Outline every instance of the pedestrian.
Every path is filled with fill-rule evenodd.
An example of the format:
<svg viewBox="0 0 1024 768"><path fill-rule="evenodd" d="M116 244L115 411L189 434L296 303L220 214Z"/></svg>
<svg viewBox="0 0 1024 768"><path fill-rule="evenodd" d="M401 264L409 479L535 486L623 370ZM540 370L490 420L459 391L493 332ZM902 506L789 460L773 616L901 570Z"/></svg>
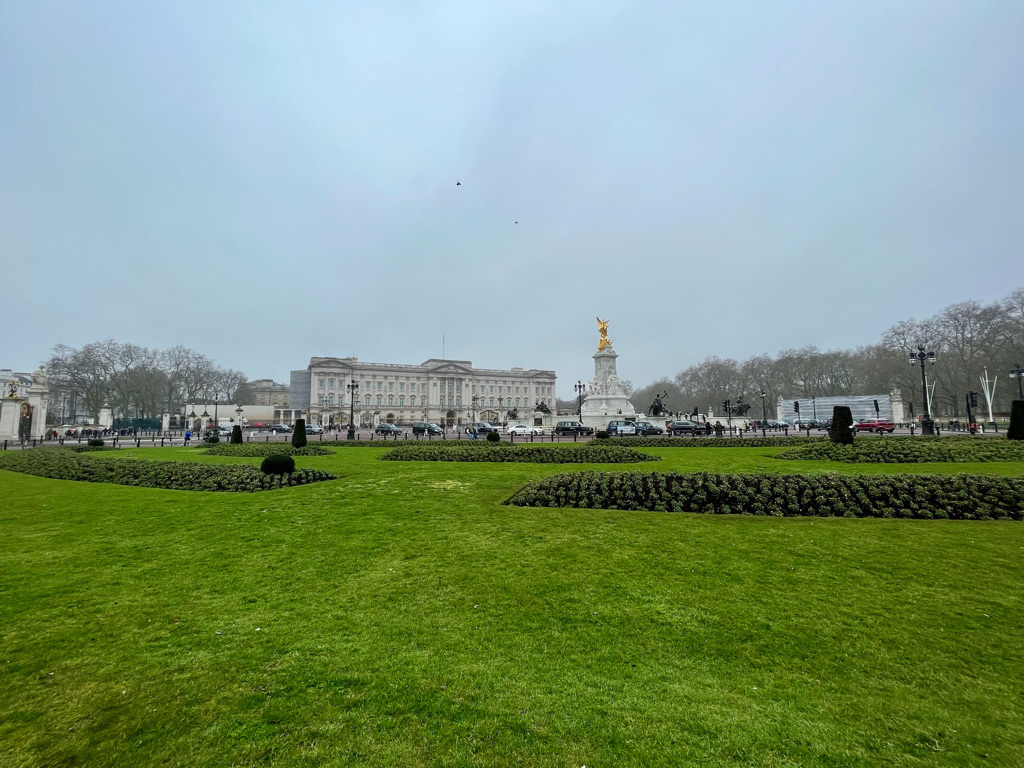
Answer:
<svg viewBox="0 0 1024 768"><path fill-rule="evenodd" d="M191 430L187 430L185 433L183 445L184 447L188 447L192 436Z"/></svg>

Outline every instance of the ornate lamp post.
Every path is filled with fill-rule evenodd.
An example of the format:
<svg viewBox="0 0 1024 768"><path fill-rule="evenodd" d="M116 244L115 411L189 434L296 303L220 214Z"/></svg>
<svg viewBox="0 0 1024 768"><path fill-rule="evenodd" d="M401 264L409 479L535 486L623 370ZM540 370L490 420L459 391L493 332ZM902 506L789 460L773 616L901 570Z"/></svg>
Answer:
<svg viewBox="0 0 1024 768"><path fill-rule="evenodd" d="M578 380L577 384L573 385L578 397L578 408L580 416L580 420L582 421L582 404L583 400L586 395L586 385Z"/></svg>
<svg viewBox="0 0 1024 768"><path fill-rule="evenodd" d="M922 435L934 435L934 423L930 416L928 402L927 385L925 371L925 361L935 364L936 356L933 351L925 352L924 346L918 346L918 352L909 354L908 360L911 365L920 364L921 373L924 407L921 424L922 430Z"/></svg>
<svg viewBox="0 0 1024 768"><path fill-rule="evenodd" d="M1022 369L1019 363L1015 363L1014 368L1010 371L1009 375L1011 379L1016 379L1018 384L1018 389L1019 399L1024 400L1024 380L1024 369Z"/></svg>
<svg viewBox="0 0 1024 768"><path fill-rule="evenodd" d="M350 400L350 416L347 435L348 440L356 440L356 432L354 422L354 405L355 401L358 396L359 383L353 378L347 386L346 384L346 390L349 394Z"/></svg>
<svg viewBox="0 0 1024 768"><path fill-rule="evenodd" d="M767 421L766 410L766 391L762 388L760 392L760 397L762 401L762 429L766 426Z"/></svg>
<svg viewBox="0 0 1024 768"><path fill-rule="evenodd" d="M187 429L194 425L194 420L198 417L193 408L186 418L190 420L191 424L186 424L186 429Z"/></svg>

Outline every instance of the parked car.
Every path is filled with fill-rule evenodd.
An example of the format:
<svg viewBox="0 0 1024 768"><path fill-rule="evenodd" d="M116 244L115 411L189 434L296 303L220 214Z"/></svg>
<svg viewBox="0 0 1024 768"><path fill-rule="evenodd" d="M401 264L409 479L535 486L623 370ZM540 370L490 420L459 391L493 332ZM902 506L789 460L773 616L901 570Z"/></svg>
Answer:
<svg viewBox="0 0 1024 768"><path fill-rule="evenodd" d="M594 434L594 428L583 425L580 421L559 421L553 429L553 434L557 436L572 435L590 436Z"/></svg>
<svg viewBox="0 0 1024 768"><path fill-rule="evenodd" d="M377 435L392 436L396 436L403 433L402 429L395 425L387 422L381 422L376 427L374 431Z"/></svg>
<svg viewBox="0 0 1024 768"><path fill-rule="evenodd" d="M705 426L689 420L675 420L669 426L669 432L671 436L692 435L705 432Z"/></svg>
<svg viewBox="0 0 1024 768"><path fill-rule="evenodd" d="M609 422L607 429L609 436L636 435L637 431L635 423L630 421L620 420L614 420Z"/></svg>
<svg viewBox="0 0 1024 768"><path fill-rule="evenodd" d="M808 418L806 419L798 419L791 424L799 429L820 429L822 421L812 418Z"/></svg>
<svg viewBox="0 0 1024 768"><path fill-rule="evenodd" d="M654 435L663 435L665 430L648 422L643 421L635 422L636 433L643 436Z"/></svg>
<svg viewBox="0 0 1024 768"><path fill-rule="evenodd" d="M442 428L434 423L419 422L412 425L412 433L415 435L438 435L443 434Z"/></svg>
<svg viewBox="0 0 1024 768"><path fill-rule="evenodd" d="M886 432L890 433L894 432L895 426L892 421L877 419L867 419L853 423L853 428L855 432Z"/></svg>
<svg viewBox="0 0 1024 768"><path fill-rule="evenodd" d="M486 422L472 422L467 425L465 430L467 434L471 434L475 432L482 435L491 432L498 432L497 428Z"/></svg>
<svg viewBox="0 0 1024 768"><path fill-rule="evenodd" d="M274 424L269 428L272 433L291 433L293 430L291 426L283 424Z"/></svg>
<svg viewBox="0 0 1024 768"><path fill-rule="evenodd" d="M306 424L305 428L306 434L323 434L324 430L321 424Z"/></svg>
<svg viewBox="0 0 1024 768"><path fill-rule="evenodd" d="M515 435L543 435L544 433L543 428L535 427L523 424L518 424L508 429L509 433Z"/></svg>
<svg viewBox="0 0 1024 768"><path fill-rule="evenodd" d="M232 426L218 426L218 432L220 436L230 436L232 432Z"/></svg>

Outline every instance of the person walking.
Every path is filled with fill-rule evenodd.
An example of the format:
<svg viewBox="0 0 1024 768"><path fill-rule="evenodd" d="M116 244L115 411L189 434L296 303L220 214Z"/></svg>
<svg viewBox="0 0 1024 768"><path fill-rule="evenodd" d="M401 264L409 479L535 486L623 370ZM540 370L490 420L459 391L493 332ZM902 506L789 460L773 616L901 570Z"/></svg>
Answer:
<svg viewBox="0 0 1024 768"><path fill-rule="evenodd" d="M191 430L187 430L185 433L183 444L184 447L188 447L192 436Z"/></svg>

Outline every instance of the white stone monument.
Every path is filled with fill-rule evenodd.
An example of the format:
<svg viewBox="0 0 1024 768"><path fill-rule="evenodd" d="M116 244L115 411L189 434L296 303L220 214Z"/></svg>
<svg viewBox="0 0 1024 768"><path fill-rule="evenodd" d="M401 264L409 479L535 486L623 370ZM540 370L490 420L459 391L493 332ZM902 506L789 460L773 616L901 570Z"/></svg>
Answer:
<svg viewBox="0 0 1024 768"><path fill-rule="evenodd" d="M593 356L595 363L595 374L588 386L588 392L582 406L581 420L584 425L598 429L606 429L609 422L613 420L635 420L638 414L627 397L624 386L617 375L616 364L617 355L612 348L612 341L607 336L608 322L597 318L600 335L598 350Z"/></svg>

